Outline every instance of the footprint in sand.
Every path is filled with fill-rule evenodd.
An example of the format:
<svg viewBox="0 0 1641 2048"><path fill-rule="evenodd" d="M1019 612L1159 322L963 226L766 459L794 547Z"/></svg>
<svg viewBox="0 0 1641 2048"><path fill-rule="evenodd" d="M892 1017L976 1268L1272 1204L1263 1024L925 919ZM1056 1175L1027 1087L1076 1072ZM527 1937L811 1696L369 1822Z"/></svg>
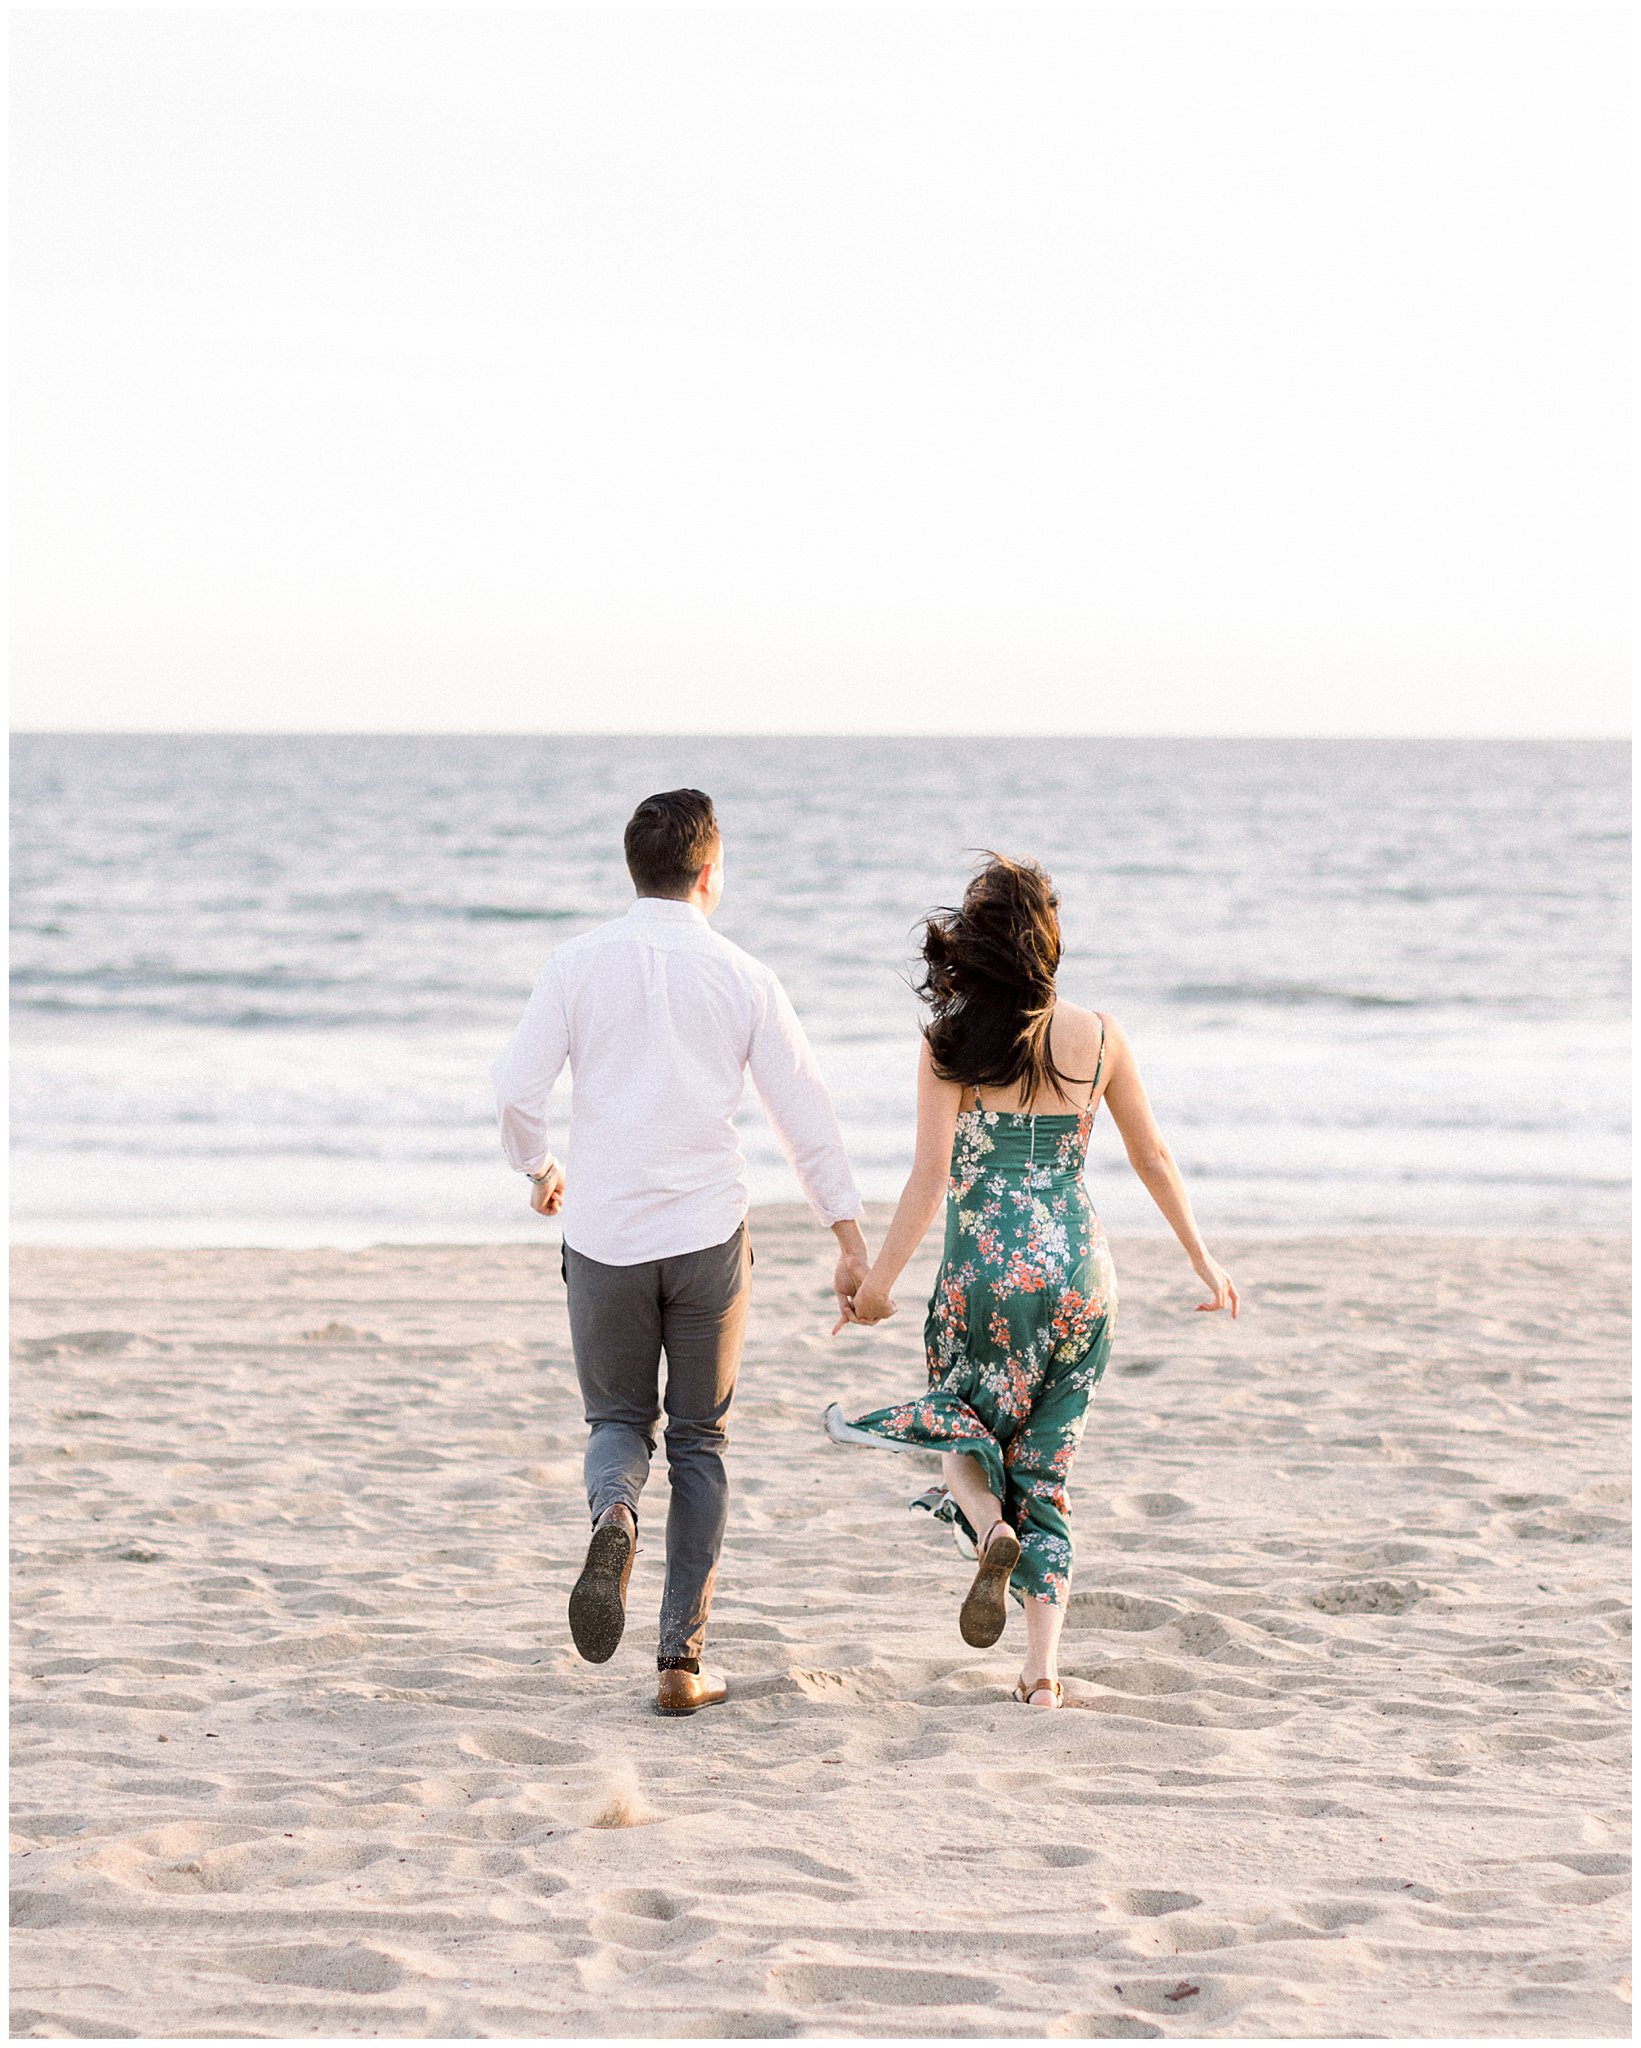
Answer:
<svg viewBox="0 0 1641 2048"><path fill-rule="evenodd" d="M1112 1905L1119 1911L1143 1918L1154 1918L1190 1909L1203 1903L1201 1898L1191 1893L1165 1889L1134 1888L1115 1892L1110 1895Z"/></svg>
<svg viewBox="0 0 1641 2048"><path fill-rule="evenodd" d="M1390 1566L1420 1562L1432 1555L1427 1545L1401 1539L1393 1539L1360 1549L1356 1553L1361 1565Z"/></svg>
<svg viewBox="0 0 1641 2048"><path fill-rule="evenodd" d="M1125 1978L1121 1984L1113 1986L1113 1994L1137 2009L1179 2023L1181 2033L1191 2037L1200 2034L1205 2022L1223 2020L1241 2003L1230 1995L1222 1982L1193 1972L1186 1975L1151 1978Z"/></svg>
<svg viewBox="0 0 1641 2048"><path fill-rule="evenodd" d="M10 1902L10 1926L19 1930L72 1925L84 1918L83 1901L77 1892L37 1890L19 1887L12 1892Z"/></svg>
<svg viewBox="0 0 1641 2048"><path fill-rule="evenodd" d="M1329 1934L1349 1927L1361 1925L1382 1917L1385 1909L1377 1905L1345 1899L1302 1902L1298 1909L1302 1921ZM1403 1889L1398 1896L1405 1898L1413 1897L1412 1889Z"/></svg>
<svg viewBox="0 0 1641 2048"><path fill-rule="evenodd" d="M1604 1876L1588 1874L1537 1885L1533 1889L1535 1897L1555 1906L1593 1905L1625 1893L1630 1882L1627 1875Z"/></svg>
<svg viewBox="0 0 1641 2048"><path fill-rule="evenodd" d="M583 1762L592 1754L585 1744L554 1740L524 1728L503 1727L460 1736L456 1746L466 1754L496 1763L544 1768L567 1766Z"/></svg>
<svg viewBox="0 0 1641 2048"><path fill-rule="evenodd" d="M1161 1601L1112 1589L1073 1591L1069 1602L1065 1626L1069 1629L1106 1629L1141 1632L1159 1628L1180 1618L1180 1609Z"/></svg>
<svg viewBox="0 0 1641 2048"><path fill-rule="evenodd" d="M720 1922L691 1912L694 1901L686 1896L648 1888L628 1888L599 1893L587 1929L596 1939L620 1948L650 1951L680 1949L694 1946L708 1936L718 1934Z"/></svg>
<svg viewBox="0 0 1641 2048"><path fill-rule="evenodd" d="M671 1922L685 1915L689 1909L689 1902L686 1898L654 1888L629 1888L600 1893L598 1906L613 1912L657 1922Z"/></svg>
<svg viewBox="0 0 1641 2048"><path fill-rule="evenodd" d="M1602 1538L1622 1540L1627 1536L1625 1518L1569 1507L1548 1509L1521 1517L1508 1525L1512 1534L1522 1540L1536 1539L1579 1544Z"/></svg>
<svg viewBox="0 0 1641 2048"><path fill-rule="evenodd" d="M1139 1493L1118 1497L1113 1504L1119 1511L1140 1518L1150 1520L1169 1519L1193 1512L1192 1504L1176 1494L1161 1491Z"/></svg>
<svg viewBox="0 0 1641 2048"><path fill-rule="evenodd" d="M1063 2015L1049 2025L1046 2031L1049 2038L1159 2038L1162 2032L1160 2027L1133 2014L1073 2012Z"/></svg>
<svg viewBox="0 0 1641 2048"><path fill-rule="evenodd" d="M220 1952L214 1960L218 1967L255 1982L359 1993L379 1993L397 1988L405 1980L405 1969L381 1951L352 1943L336 1947L312 1944L254 1947Z"/></svg>
<svg viewBox="0 0 1641 2048"><path fill-rule="evenodd" d="M1632 1859L1627 1853L1609 1852L1574 1852L1551 1859L1582 1875L1589 1876L1629 1875Z"/></svg>
<svg viewBox="0 0 1641 2048"><path fill-rule="evenodd" d="M1202 1682L1197 1675L1167 1663L1141 1658L1127 1658L1100 1664L1080 1665L1068 1673L1081 1681L1135 1696L1167 1695L1198 1690Z"/></svg>
<svg viewBox="0 0 1641 2048"><path fill-rule="evenodd" d="M851 1890L859 1890L859 1879L850 1872L795 1848L773 1847L747 1847L742 1852L743 1856L774 1863L801 1875Z"/></svg>
<svg viewBox="0 0 1641 2048"><path fill-rule="evenodd" d="M785 1999L797 2004L847 2005L868 2009L878 2006L911 2007L947 2007L993 2003L1001 1993L1001 1986L995 1979L940 1971L871 1965L817 1964L779 1964L770 1971L770 1987Z"/></svg>
<svg viewBox="0 0 1641 2048"><path fill-rule="evenodd" d="M1319 1588L1311 1594L1309 1604L1319 1611L1331 1614L1400 1614L1428 1597L1433 1589L1414 1580L1365 1579L1337 1581Z"/></svg>
<svg viewBox="0 0 1641 2048"><path fill-rule="evenodd" d="M390 1853L386 1848L365 1844L320 1844L313 1840L259 1837L223 1847L201 1847L191 1853L147 1854L128 1841L111 1845L90 1860L116 1882L145 1890L182 1893L237 1893L329 1884L379 1863Z"/></svg>
<svg viewBox="0 0 1641 2048"><path fill-rule="evenodd" d="M1262 1665L1271 1662L1268 1650L1259 1646L1256 1632L1244 1624L1198 1610L1179 1615L1174 1633L1175 1644L1181 1653L1210 1661L1247 1665Z"/></svg>
<svg viewBox="0 0 1641 2048"><path fill-rule="evenodd" d="M744 2038L762 2040L792 2038L800 2033L802 2023L798 2017L772 2013L765 2009L724 2011L708 2008L691 2012L680 2024L669 2023L668 2033L670 2038L723 2039Z"/></svg>

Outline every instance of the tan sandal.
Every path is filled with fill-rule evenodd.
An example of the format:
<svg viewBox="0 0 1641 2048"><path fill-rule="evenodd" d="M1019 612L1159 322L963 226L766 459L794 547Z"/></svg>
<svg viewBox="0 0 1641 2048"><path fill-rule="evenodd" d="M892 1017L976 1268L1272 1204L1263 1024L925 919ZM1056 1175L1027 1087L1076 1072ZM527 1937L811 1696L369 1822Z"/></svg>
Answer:
<svg viewBox="0 0 1641 2048"><path fill-rule="evenodd" d="M1038 1694L1046 1690L1052 1691L1055 1710L1063 1707L1063 1687L1057 1679L1040 1680L1028 1688L1022 1678L1013 1689L1012 1697L1018 1702L1030 1706Z"/></svg>
<svg viewBox="0 0 1641 2048"><path fill-rule="evenodd" d="M1021 1555L1020 1540L1007 1522L999 1519L993 1523L979 1549L979 1569L960 1610L959 1623L962 1639L972 1647L987 1648L998 1642L1004 1631L1007 1615L1007 1591L1012 1572Z"/></svg>

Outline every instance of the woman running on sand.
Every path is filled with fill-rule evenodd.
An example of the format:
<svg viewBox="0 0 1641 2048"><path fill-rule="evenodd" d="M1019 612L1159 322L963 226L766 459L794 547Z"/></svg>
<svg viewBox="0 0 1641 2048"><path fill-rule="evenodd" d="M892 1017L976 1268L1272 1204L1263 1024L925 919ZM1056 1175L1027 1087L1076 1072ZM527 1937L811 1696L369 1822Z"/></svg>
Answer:
<svg viewBox="0 0 1641 2048"><path fill-rule="evenodd" d="M877 1324L897 1312L890 1292L947 1194L945 1250L925 1324L929 1390L920 1398L847 1421L834 1402L825 1420L834 1439L940 1449L948 1498L936 1506L972 1540L979 1566L958 1618L965 1642L987 1648L1003 1634L1008 1590L1023 1601L1027 1626L1026 1662L1014 1696L1026 1705L1060 1706L1057 1651L1072 1563L1067 1482L1092 1394L1106 1364L1118 1299L1107 1241L1082 1179L1088 1138L1100 1101L1107 1102L1132 1164L1209 1292L1199 1309L1239 1311L1235 1285L1202 1244L1179 1173L1154 1120L1131 1049L1113 1019L1058 1000L1055 979L1061 957L1057 893L1036 863L988 856L956 911L933 914L925 924L923 997L931 1011L920 1053L916 1158L882 1248L839 1323Z"/></svg>

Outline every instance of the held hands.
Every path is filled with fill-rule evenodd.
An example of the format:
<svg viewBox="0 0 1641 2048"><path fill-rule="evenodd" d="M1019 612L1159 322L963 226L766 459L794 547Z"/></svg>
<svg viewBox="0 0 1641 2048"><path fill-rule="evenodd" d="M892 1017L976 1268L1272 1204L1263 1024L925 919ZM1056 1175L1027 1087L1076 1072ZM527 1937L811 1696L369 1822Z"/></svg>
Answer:
<svg viewBox="0 0 1641 2048"><path fill-rule="evenodd" d="M897 1312L897 1306L885 1287L875 1283L869 1274L856 1291L851 1304L854 1320L861 1324L870 1325L886 1320Z"/></svg>
<svg viewBox="0 0 1641 2048"><path fill-rule="evenodd" d="M865 1277L870 1262L862 1244L859 1248L846 1247L841 1251L834 1272L833 1287L840 1320L834 1327L833 1334L842 1329L852 1318L851 1300L855 1292Z"/></svg>
<svg viewBox="0 0 1641 2048"><path fill-rule="evenodd" d="M565 1178L562 1168L555 1163L541 1181L531 1183L530 1206L538 1214L545 1216L559 1213L563 1205Z"/></svg>
<svg viewBox="0 0 1641 2048"><path fill-rule="evenodd" d="M839 1290L840 1319L834 1326L832 1334L837 1334L850 1323L869 1326L887 1319L897 1313L897 1306L886 1289L875 1283L868 1274L858 1279L852 1293L846 1296Z"/></svg>
<svg viewBox="0 0 1641 2048"><path fill-rule="evenodd" d="M1197 1304L1197 1312L1215 1312L1229 1305L1232 1318L1236 1320L1239 1310L1239 1298L1235 1285L1226 1271L1205 1252L1200 1261L1193 1261L1194 1269L1212 1297Z"/></svg>

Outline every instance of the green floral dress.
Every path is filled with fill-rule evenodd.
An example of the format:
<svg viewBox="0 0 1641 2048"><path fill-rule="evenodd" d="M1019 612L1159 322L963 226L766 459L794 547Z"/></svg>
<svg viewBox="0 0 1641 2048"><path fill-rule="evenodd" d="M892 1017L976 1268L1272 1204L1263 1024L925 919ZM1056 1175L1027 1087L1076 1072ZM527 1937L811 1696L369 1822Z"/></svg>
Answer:
<svg viewBox="0 0 1641 2048"><path fill-rule="evenodd" d="M977 1456L1023 1546L1011 1590L1062 1604L1068 1595L1072 1558L1067 1481L1092 1394L1107 1362L1117 1305L1116 1281L1105 1234L1082 1179L1095 1102L1074 1113L1048 1115L985 1109L976 1090L976 1106L958 1116L951 1163L943 1259L924 1328L929 1386L923 1397L856 1418L849 1427L897 1447L922 1447ZM947 1512L973 1538L966 1519L951 1505Z"/></svg>

